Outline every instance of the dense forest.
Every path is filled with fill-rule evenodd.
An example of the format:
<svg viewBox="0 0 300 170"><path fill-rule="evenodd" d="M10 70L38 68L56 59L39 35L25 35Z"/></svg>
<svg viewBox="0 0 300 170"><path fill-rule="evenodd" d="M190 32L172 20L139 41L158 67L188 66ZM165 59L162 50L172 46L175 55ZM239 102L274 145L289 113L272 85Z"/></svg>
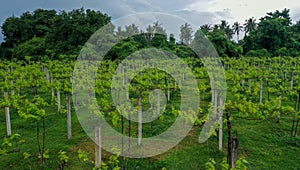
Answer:
<svg viewBox="0 0 300 170"><path fill-rule="evenodd" d="M193 55L189 49L185 48L184 44L189 44L193 36L195 37L194 41L200 40L202 35L197 32L202 31L208 39L212 42L220 56L240 57L241 56L299 56L300 46L300 21L294 22L291 20L289 8L284 10L267 13L267 15L259 19L252 18L246 19L244 24L236 22L231 26L227 21L223 20L218 24L213 25L207 24L200 26L199 31L193 32L189 24L182 25L180 29L180 40L175 40L172 35L167 35L162 24L157 22L147 28L149 32L156 32L160 35L150 36L145 32L120 44L111 53L111 57L114 59L124 56L121 52L123 48L129 49L133 51L150 46L162 48L174 52L181 57L185 57L188 54ZM1 28L4 36L4 42L1 43L0 53L2 58L10 59L12 58L21 59L25 59L25 56L32 56L35 60L43 58L57 59L68 56L69 57L78 55L81 48L91 35L97 30L103 26L111 22L111 17L98 11L80 9L71 10L71 12L39 9L32 12L25 12L19 17L13 16L6 19ZM125 30L117 29L116 38L130 32L140 33L140 29L133 24L128 26ZM238 38L243 31L245 35L243 39Z"/></svg>

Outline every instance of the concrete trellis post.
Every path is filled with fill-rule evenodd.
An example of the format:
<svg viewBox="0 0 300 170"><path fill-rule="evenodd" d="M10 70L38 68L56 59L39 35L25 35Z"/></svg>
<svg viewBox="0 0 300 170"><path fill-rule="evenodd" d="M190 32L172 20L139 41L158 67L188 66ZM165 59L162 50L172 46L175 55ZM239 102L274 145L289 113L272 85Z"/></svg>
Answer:
<svg viewBox="0 0 300 170"><path fill-rule="evenodd" d="M101 167L102 157L102 152L101 147L102 149L101 133L101 129L98 125L96 128L95 126L95 166L96 168L100 168Z"/></svg>

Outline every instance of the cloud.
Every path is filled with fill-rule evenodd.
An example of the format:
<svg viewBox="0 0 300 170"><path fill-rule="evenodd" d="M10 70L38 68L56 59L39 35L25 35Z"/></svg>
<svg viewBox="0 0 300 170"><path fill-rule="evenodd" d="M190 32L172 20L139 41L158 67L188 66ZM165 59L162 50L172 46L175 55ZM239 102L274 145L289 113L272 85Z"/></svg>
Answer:
<svg viewBox="0 0 300 170"><path fill-rule="evenodd" d="M201 3L208 1L206 0L147 0L147 2L148 2L154 6L158 7L161 11L165 12L181 10L193 3L198 2L203 2Z"/></svg>
<svg viewBox="0 0 300 170"><path fill-rule="evenodd" d="M179 16L189 21L193 24L198 27L204 24L216 24L216 23L220 22L221 19L227 19L231 16L230 15L228 11L220 11L212 12L204 11L186 10L182 10L174 12L171 13Z"/></svg>
<svg viewBox="0 0 300 170"><path fill-rule="evenodd" d="M296 8L293 9L292 7L291 12L291 16L294 22L300 21L300 7Z"/></svg>

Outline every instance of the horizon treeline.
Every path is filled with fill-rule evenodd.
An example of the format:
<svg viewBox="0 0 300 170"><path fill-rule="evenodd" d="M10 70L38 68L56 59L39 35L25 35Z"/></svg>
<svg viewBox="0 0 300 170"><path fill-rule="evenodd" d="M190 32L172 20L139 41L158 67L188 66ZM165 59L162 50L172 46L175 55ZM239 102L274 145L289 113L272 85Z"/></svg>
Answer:
<svg viewBox="0 0 300 170"><path fill-rule="evenodd" d="M300 56L300 21L292 22L289 9L284 9L281 11L277 10L273 12L269 12L263 17L258 20L252 17L245 20L245 23L234 22L232 26L225 20L221 20L219 24L212 25L208 24L203 25L194 33L192 27L186 23L180 27L180 39L176 41L173 34L168 35L163 27L163 23L156 22L146 28L147 32L142 32L134 23L123 28L116 28L115 37L119 38L123 35L134 32L139 35L129 38L117 44L109 53L107 57L113 60L117 59L121 59L134 52L140 49L150 47L160 48L170 51L183 58L190 57L196 57L195 53L186 45L201 41L204 38L208 38L212 43L221 57L229 57L254 56L259 57L264 56L268 57L277 56L291 56L295 57ZM13 59L22 60L31 56L31 60L68 58L73 59L78 55L82 47L92 34L105 25L111 22L111 17L103 13L89 9L79 8L69 12L61 11L38 9L32 12L25 12L20 17L12 16L7 18L1 27L4 39L0 47L0 58L9 60ZM245 35L243 39L238 39L243 31Z"/></svg>

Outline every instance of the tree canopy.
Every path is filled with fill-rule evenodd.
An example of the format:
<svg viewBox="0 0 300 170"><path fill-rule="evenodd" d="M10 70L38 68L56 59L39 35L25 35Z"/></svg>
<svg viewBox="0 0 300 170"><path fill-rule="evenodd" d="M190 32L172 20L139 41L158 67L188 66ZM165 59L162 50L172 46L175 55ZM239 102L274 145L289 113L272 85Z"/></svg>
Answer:
<svg viewBox="0 0 300 170"><path fill-rule="evenodd" d="M40 55L46 55L52 59L56 59L61 54L76 54L79 52L80 48L88 39L92 34L102 26L110 22L110 18L109 16L98 11L80 8L81 9L75 9L69 12L64 11L58 12L54 10L50 10L38 9L32 12L33 13L27 12L23 13L20 17L12 16L6 19L1 28L4 36L4 41L1 45L1 57L9 59L11 58L24 59L24 56L29 55L35 56Z"/></svg>
<svg viewBox="0 0 300 170"><path fill-rule="evenodd" d="M188 46L203 42L207 37L215 47L220 56L239 57L242 55L247 56L299 56L300 46L300 22L292 22L289 9L284 9L281 11L277 10L273 12L269 12L263 17L258 20L252 17L245 20L245 23L234 22L231 26L227 20L221 20L219 24L212 25L206 24L200 26L198 30L192 30L191 25L185 23L179 27L180 33L179 39L175 39L173 34L167 35L162 23L156 22L148 26L144 32L133 23L123 28L116 28L115 38L120 39L127 35L135 35L117 44L109 53L107 57L113 60L123 58L139 49L151 47L160 48L172 52L180 57L191 57L196 56ZM69 12L61 11L38 9L32 12L24 12L20 17L12 16L6 19L1 28L4 36L4 40L0 47L0 58L13 59L25 60L25 56L31 56L32 61L42 58L58 59L62 55L78 55L81 48L93 33L103 26L109 23L111 18L106 14L94 10L79 8ZM206 48L204 47L197 47L198 50ZM204 50L202 54L206 54ZM244 38L241 37L244 33Z"/></svg>

